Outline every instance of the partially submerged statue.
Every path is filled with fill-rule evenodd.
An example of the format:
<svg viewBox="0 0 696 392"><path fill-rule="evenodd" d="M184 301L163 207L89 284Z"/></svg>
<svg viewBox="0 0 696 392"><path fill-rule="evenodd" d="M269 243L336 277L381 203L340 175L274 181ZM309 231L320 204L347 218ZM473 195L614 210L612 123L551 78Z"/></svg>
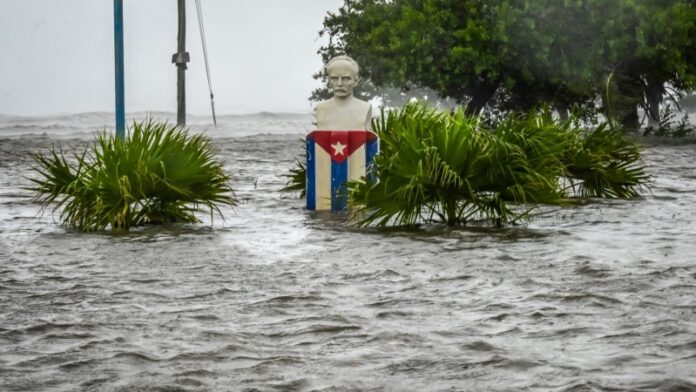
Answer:
<svg viewBox="0 0 696 392"><path fill-rule="evenodd" d="M329 86L333 93L333 98L319 103L315 106L315 111L317 123L317 129L322 130L370 130L372 113L370 103L358 99L353 96L353 91L359 81L359 66L352 58L343 55L332 58L326 65L325 69Z"/></svg>
<svg viewBox="0 0 696 392"><path fill-rule="evenodd" d="M346 181L357 180L363 177L371 178L372 163L379 149L379 141L377 135L371 131L371 104L353 97L353 91L359 81L359 68L355 60L347 56L337 56L330 60L325 68L329 86L333 92L334 97L316 105L315 112L317 123L317 130L310 133L307 137L307 173L306 182L307 208L311 210L344 210L347 204Z"/></svg>

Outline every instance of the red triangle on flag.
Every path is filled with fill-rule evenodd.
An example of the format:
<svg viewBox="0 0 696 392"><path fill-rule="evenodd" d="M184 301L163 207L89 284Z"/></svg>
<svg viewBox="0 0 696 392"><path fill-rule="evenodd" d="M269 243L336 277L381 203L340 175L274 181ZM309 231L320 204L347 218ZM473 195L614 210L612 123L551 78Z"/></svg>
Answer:
<svg viewBox="0 0 696 392"><path fill-rule="evenodd" d="M334 162L341 164L354 152L366 143L366 142L377 138L376 134L370 131L359 131L357 130L345 131L318 130L310 133L307 138L315 141L321 148L329 154Z"/></svg>

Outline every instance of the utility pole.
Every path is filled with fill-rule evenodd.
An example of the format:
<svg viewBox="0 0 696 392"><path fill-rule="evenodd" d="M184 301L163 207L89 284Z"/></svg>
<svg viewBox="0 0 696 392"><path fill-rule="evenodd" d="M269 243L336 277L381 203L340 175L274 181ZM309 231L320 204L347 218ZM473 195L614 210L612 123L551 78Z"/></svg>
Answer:
<svg viewBox="0 0 696 392"><path fill-rule="evenodd" d="M114 0L114 37L115 59L115 123L116 137L122 139L125 137L125 103L124 92L125 88L124 77L124 64L123 23L123 0Z"/></svg>
<svg viewBox="0 0 696 392"><path fill-rule="evenodd" d="M177 124L182 127L184 127L186 123L186 110L185 87L185 71L187 67L186 63L190 62L190 56L185 47L186 29L185 0L178 0L178 47L177 52L172 57L172 62L177 66Z"/></svg>

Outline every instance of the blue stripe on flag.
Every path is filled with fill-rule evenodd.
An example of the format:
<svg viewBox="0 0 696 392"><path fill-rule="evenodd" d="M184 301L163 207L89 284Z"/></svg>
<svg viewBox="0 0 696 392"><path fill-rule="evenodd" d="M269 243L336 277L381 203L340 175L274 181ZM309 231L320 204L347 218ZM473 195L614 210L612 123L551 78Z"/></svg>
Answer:
<svg viewBox="0 0 696 392"><path fill-rule="evenodd" d="M348 175L348 160L344 160L341 164L338 163L332 160L331 177L331 209L335 211L338 210L344 210L347 205L346 183Z"/></svg>
<svg viewBox="0 0 696 392"><path fill-rule="evenodd" d="M306 142L306 197L307 209L312 210L316 210L316 190L315 157L315 141L308 138Z"/></svg>
<svg viewBox="0 0 696 392"><path fill-rule="evenodd" d="M367 141L365 147L366 169L366 177L369 182L376 182L376 177L374 171L374 160L379 151L379 139L375 138L375 139Z"/></svg>

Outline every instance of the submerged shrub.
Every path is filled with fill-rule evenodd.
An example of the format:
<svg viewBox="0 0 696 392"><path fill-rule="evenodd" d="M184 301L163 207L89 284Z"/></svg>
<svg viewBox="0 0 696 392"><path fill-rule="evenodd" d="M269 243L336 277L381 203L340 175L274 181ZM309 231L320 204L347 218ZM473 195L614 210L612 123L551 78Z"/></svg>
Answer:
<svg viewBox="0 0 696 392"><path fill-rule="evenodd" d="M451 113L438 112L420 105L408 105L399 111L393 111L376 123L376 130L381 138L383 150L375 161L378 183L362 181L349 183L351 199L359 224L395 225L414 225L422 222L439 221L451 225L463 224L470 220L491 220L498 224L515 221L526 214L527 210L510 208L509 201L522 203L555 201L560 198L559 186L552 180L559 171L552 145L536 135L522 135L510 130L503 133L506 138L480 129L479 117L465 115L463 111ZM527 150L535 150L536 160L527 159ZM543 165L548 160L554 161L552 165ZM528 143L519 143L519 138L525 139Z"/></svg>
<svg viewBox="0 0 696 392"><path fill-rule="evenodd" d="M634 197L649 179L641 163L638 146L604 124L593 131L585 131L571 121L555 121L548 110L509 117L492 130L482 129L478 117L468 116L461 111L445 113L419 105L408 105L402 109L388 114L375 123L375 129L381 138L382 151L375 161L378 182L371 183L364 180L348 183L351 204L359 225L415 225L425 222L437 221L452 225L464 224L472 220L487 220L499 225L525 218L538 203L559 204L573 196L592 197Z"/></svg>
<svg viewBox="0 0 696 392"><path fill-rule="evenodd" d="M690 124L688 112L685 112L681 120L677 121L677 114L674 110L672 104L666 104L660 111L660 119L658 127L648 126L643 132L643 136L674 137L676 138L692 136L696 133L696 127ZM677 105L677 110L681 112L681 110Z"/></svg>
<svg viewBox="0 0 696 392"><path fill-rule="evenodd" d="M625 137L623 130L613 128L607 123L603 123L593 130L587 131L575 128L570 135L573 139L570 147L563 153L562 161L567 171L566 175L570 183L570 189L574 195L585 197L626 198L637 197L648 182L649 178L641 161L641 155L639 146Z"/></svg>
<svg viewBox="0 0 696 392"><path fill-rule="evenodd" d="M201 135L189 135L185 130L166 123L149 120L132 124L126 138L122 140L112 135L100 134L93 145L69 161L61 150L54 147L47 155L40 153L34 156L37 166L33 168L39 177L30 180L35 184L30 190L36 193L35 199L43 204L44 208L54 204L54 211L60 210L60 218L67 227L81 231L127 231L134 226L172 222L199 222L194 213L202 211L216 212L222 216L219 205L236 205L236 200L229 182L230 178L224 172L221 164L214 159L214 153L209 140Z"/></svg>

